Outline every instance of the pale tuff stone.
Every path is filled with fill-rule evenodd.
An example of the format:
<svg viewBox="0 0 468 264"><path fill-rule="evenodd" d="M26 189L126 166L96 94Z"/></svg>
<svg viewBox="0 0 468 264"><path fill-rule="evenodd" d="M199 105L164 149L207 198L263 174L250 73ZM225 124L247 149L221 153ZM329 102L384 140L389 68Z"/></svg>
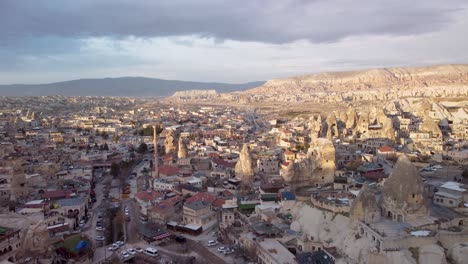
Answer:
<svg viewBox="0 0 468 264"><path fill-rule="evenodd" d="M382 196L383 203L382 204L386 216L391 216L397 219L400 217L403 218L399 221L404 221L407 215L413 215L426 214L427 210L424 192L424 185L418 171L405 155L399 156L399 158L389 178L384 182Z"/></svg>
<svg viewBox="0 0 468 264"><path fill-rule="evenodd" d="M431 245L425 245L420 247L419 250L419 259L418 263L431 264L447 264L444 249L437 245L433 244Z"/></svg>
<svg viewBox="0 0 468 264"><path fill-rule="evenodd" d="M166 135L165 142L165 152L166 154L173 153L175 152L174 137L174 132L173 130L169 130L168 134Z"/></svg>
<svg viewBox="0 0 468 264"><path fill-rule="evenodd" d="M456 245L452 248L450 249L449 254L450 258L452 259L455 264L468 264L468 243L462 243Z"/></svg>
<svg viewBox="0 0 468 264"><path fill-rule="evenodd" d="M244 184L248 184L252 182L254 174L253 167L252 157L249 149L247 145L245 144L244 144L240 153L239 158L237 162L235 167L235 171L236 177L240 179Z"/></svg>
<svg viewBox="0 0 468 264"><path fill-rule="evenodd" d="M380 208L377 203L374 192L370 188L367 184L362 189L359 194L353 202L350 212L350 217L352 220L365 222L366 223L374 223L380 221L381 217L380 212Z"/></svg>
<svg viewBox="0 0 468 264"><path fill-rule="evenodd" d="M178 158L180 159L187 158L188 154L188 150L186 145L183 139L181 138L179 138L178 147Z"/></svg>

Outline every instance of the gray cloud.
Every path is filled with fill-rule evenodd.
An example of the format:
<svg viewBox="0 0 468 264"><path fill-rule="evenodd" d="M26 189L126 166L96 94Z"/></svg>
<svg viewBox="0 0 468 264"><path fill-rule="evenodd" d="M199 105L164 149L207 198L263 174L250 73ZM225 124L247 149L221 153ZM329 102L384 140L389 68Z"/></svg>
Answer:
<svg viewBox="0 0 468 264"><path fill-rule="evenodd" d="M466 8L467 2L463 0L416 0L412 1L404 0L319 0L303 1L299 0L271 1L266 0L246 1L233 0L229 1L209 0L167 0L149 1L135 0L64 0L58 1L36 0L32 1L4 0L0 3L0 42L3 46L33 37L44 36L54 36L64 38L83 38L93 36L103 36L119 38L129 36L148 37L194 35L222 40L229 39L243 41L252 41L281 44L303 39L313 42L335 42L347 37L363 35L415 35L440 30L452 21L453 14Z"/></svg>

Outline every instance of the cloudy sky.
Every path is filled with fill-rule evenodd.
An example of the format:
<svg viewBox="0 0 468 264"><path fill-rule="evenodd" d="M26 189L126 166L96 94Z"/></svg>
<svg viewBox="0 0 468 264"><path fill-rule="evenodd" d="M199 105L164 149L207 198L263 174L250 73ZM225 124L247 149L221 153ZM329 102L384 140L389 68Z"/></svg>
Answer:
<svg viewBox="0 0 468 264"><path fill-rule="evenodd" d="M377 67L412 66L451 63L468 63L468 1L464 0L250 0L246 1L200 0L78 0L0 0L0 84L21 83L43 83L73 79L130 76L142 76L167 79L240 83L325 71L336 71Z"/></svg>

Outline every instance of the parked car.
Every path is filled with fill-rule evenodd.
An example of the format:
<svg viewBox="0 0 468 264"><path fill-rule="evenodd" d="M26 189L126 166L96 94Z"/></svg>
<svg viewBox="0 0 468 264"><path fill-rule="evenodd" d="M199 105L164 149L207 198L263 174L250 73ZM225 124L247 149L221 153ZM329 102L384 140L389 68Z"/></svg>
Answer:
<svg viewBox="0 0 468 264"><path fill-rule="evenodd" d="M115 245L112 245L108 247L108 250L111 251L115 251L119 249L119 246Z"/></svg>
<svg viewBox="0 0 468 264"><path fill-rule="evenodd" d="M86 222L84 221L86 220L82 220L79 222L79 226L82 227L84 226Z"/></svg>
<svg viewBox="0 0 468 264"><path fill-rule="evenodd" d="M146 248L144 252L146 254L150 256L154 257L158 256L158 250L154 248L148 247L150 248Z"/></svg>
<svg viewBox="0 0 468 264"><path fill-rule="evenodd" d="M182 236L176 236L175 239L176 242L181 243L186 243L186 238Z"/></svg>
<svg viewBox="0 0 468 264"><path fill-rule="evenodd" d="M227 248L223 246L222 246L218 248L218 252L222 252L221 253L225 251Z"/></svg>
<svg viewBox="0 0 468 264"><path fill-rule="evenodd" d="M95 240L99 241L103 241L106 239L102 236L97 236L96 235Z"/></svg>
<svg viewBox="0 0 468 264"><path fill-rule="evenodd" d="M125 243L122 241L118 241L114 243L117 244L119 246L123 246Z"/></svg>
<svg viewBox="0 0 468 264"><path fill-rule="evenodd" d="M131 248L127 250L128 253L132 255L135 255L137 252L135 249Z"/></svg>
<svg viewBox="0 0 468 264"><path fill-rule="evenodd" d="M138 247L136 247L135 250L140 253L142 253L144 250L142 248Z"/></svg>
<svg viewBox="0 0 468 264"><path fill-rule="evenodd" d="M215 240L209 240L207 243L207 245L211 247L211 246L215 246L219 243Z"/></svg>
<svg viewBox="0 0 468 264"><path fill-rule="evenodd" d="M234 249L230 248L226 248L222 253L225 255L228 255L234 253Z"/></svg>
<svg viewBox="0 0 468 264"><path fill-rule="evenodd" d="M130 257L130 254L126 251L125 251L121 252L121 254L122 258L126 258Z"/></svg>
<svg viewBox="0 0 468 264"><path fill-rule="evenodd" d="M98 226L97 228L96 226L96 231L103 231L106 229L103 227Z"/></svg>

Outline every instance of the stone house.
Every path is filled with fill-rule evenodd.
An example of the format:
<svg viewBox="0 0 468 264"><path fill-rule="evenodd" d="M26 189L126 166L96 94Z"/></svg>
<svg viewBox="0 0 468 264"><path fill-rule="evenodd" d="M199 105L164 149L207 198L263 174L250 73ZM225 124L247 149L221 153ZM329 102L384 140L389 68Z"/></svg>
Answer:
<svg viewBox="0 0 468 264"><path fill-rule="evenodd" d="M187 225L195 225L201 227L203 231L211 228L215 226L218 222L217 213L211 210L211 205L209 202L202 200L197 200L197 201L189 203L184 204L183 209L182 218L183 216L183 222Z"/></svg>
<svg viewBox="0 0 468 264"><path fill-rule="evenodd" d="M433 199L434 203L446 207L450 207L454 208L459 206L463 202L468 200L468 194L467 189L463 188L463 184L449 181L445 183L438 187L438 191L434 193Z"/></svg>

